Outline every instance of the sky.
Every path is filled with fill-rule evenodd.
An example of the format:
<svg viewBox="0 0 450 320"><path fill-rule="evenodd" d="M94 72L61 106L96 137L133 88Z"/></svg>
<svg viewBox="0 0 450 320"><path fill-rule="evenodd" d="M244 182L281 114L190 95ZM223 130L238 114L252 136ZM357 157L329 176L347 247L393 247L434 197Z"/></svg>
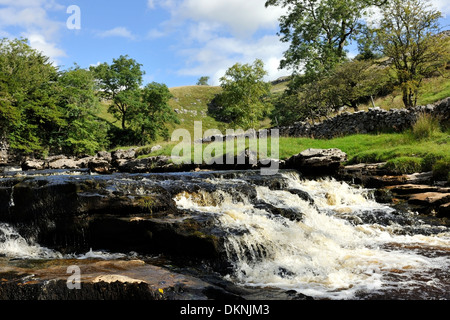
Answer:
<svg viewBox="0 0 450 320"><path fill-rule="evenodd" d="M53 63L63 69L70 68L76 64L84 68L104 62L110 63L121 55L127 55L141 64L145 72L144 85L153 81L165 84L169 87L195 85L200 77L209 76L211 85L219 85L219 80L228 68L237 63L251 63L256 59L263 60L268 75L265 80L274 80L282 76L288 75L289 71L279 69L279 63L288 45L281 42L277 33L279 29L278 19L284 12L282 8L276 7L264 8L265 0L134 0L128 1L108 0L0 0L0 37L13 38L26 38L31 46L51 58ZM450 0L431 0L432 4L445 15L441 25L445 30L450 29Z"/></svg>

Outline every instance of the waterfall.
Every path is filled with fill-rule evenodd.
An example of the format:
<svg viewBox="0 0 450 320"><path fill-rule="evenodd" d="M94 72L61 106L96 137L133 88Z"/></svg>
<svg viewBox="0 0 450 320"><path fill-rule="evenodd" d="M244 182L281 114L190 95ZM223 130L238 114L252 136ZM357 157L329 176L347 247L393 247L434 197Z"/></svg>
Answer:
<svg viewBox="0 0 450 320"><path fill-rule="evenodd" d="M253 186L257 193L257 200L236 201L232 190L223 189L210 194L203 192L201 197L183 193L174 199L179 208L214 214L221 228L227 232L225 243L227 255L234 266L234 272L226 278L242 285L264 287L274 287L292 290L318 298L345 299L355 298L359 292L376 292L384 290L401 290L423 285L435 286L437 290L447 290L449 285L433 281L433 271L450 267L450 235L443 230L437 234L423 231L431 228L415 218L413 213L399 213L389 206L377 203L367 189L354 187L334 179L314 180L304 180L294 173L283 173L289 188L307 192L315 203L303 199L293 192L285 190L272 190L264 186ZM262 206L255 206L255 203L264 203L280 209L294 210L303 216L300 221L273 214ZM400 223L408 220L408 226L418 226L413 230L399 232ZM428 275L427 284L420 283L421 275ZM431 249L445 254L426 254ZM392 281L400 277L404 281ZM226 183L226 181L215 181L215 183Z"/></svg>
<svg viewBox="0 0 450 320"><path fill-rule="evenodd" d="M61 258L62 255L54 251L34 243L31 243L25 239L12 227L10 225L1 223L0 226L0 257L2 256L7 258L20 259L52 259Z"/></svg>

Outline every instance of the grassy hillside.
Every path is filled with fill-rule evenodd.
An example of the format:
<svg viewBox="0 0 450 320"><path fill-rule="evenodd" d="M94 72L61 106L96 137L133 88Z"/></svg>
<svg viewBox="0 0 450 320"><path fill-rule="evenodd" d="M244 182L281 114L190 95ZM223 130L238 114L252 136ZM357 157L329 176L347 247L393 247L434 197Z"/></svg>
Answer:
<svg viewBox="0 0 450 320"><path fill-rule="evenodd" d="M177 87L169 89L174 97L170 100L169 104L175 111L180 121L180 125L170 127L170 131L181 128L188 130L193 137L194 127L194 121L201 121L204 131L215 128L220 129L222 128L224 124L216 120L208 114L208 106L215 96L221 92L221 88L214 86L185 86L181 87Z"/></svg>

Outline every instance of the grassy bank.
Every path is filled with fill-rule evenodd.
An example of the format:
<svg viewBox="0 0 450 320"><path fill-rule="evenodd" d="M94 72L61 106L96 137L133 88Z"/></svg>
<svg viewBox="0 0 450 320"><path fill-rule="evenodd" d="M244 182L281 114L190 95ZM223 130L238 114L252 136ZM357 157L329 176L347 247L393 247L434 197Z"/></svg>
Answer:
<svg viewBox="0 0 450 320"><path fill-rule="evenodd" d="M281 137L279 141L279 159L286 159L303 151L310 148L317 148L322 149L337 148L347 153L348 157L348 164L386 162L386 166L398 174L430 171L434 171L436 175L443 179L450 179L450 129L444 132L436 132L431 137L419 138L411 131L402 133L380 134L375 135L361 134L326 140L303 138ZM142 152L141 157L161 155L170 156L173 149L178 143L167 142L163 144L163 148L151 154L146 154ZM225 146L222 150L217 144L203 145L202 153L208 147L207 154L215 148L214 156L218 156L225 152ZM271 156L270 139L263 144L269 146L267 155ZM235 155L243 150L235 143ZM194 149L191 145L191 156L194 157ZM249 147L247 142L244 147Z"/></svg>

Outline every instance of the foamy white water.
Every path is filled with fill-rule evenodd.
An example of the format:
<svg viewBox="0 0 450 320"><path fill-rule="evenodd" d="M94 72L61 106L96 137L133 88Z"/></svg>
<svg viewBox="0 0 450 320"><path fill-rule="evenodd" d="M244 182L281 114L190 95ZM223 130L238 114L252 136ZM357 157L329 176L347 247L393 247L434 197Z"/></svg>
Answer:
<svg viewBox="0 0 450 320"><path fill-rule="evenodd" d="M62 256L61 254L50 249L41 246L37 244L26 241L15 229L10 226L6 224L0 224L0 255L8 258L21 259L50 259L61 258Z"/></svg>
<svg viewBox="0 0 450 320"><path fill-rule="evenodd" d="M225 230L229 230L229 235L226 241L226 249L230 260L234 263L235 271L228 279L250 286L269 286L292 290L317 298L354 299L359 292L376 293L385 290L405 290L422 286L445 291L448 284L442 284L439 280L434 278L433 270L448 270L450 266L450 235L444 232L436 235L399 235L392 231L399 227L395 222L384 225L376 223L352 223L352 219L343 219L342 215L358 218L365 214L389 215L396 211L389 207L375 202L370 195L369 190L351 187L347 184L330 179L319 181L304 181L294 174L286 174L290 187L308 192L314 200L314 205L287 191L274 191L264 187L256 187L258 199L276 207L293 209L303 214L303 219L299 222L289 220L280 216L275 216L264 209L256 209L250 201L235 202L227 192L217 190L213 195L205 192L196 195L182 194L175 199L178 207L215 214L218 221ZM444 254L425 254L430 250Z"/></svg>

